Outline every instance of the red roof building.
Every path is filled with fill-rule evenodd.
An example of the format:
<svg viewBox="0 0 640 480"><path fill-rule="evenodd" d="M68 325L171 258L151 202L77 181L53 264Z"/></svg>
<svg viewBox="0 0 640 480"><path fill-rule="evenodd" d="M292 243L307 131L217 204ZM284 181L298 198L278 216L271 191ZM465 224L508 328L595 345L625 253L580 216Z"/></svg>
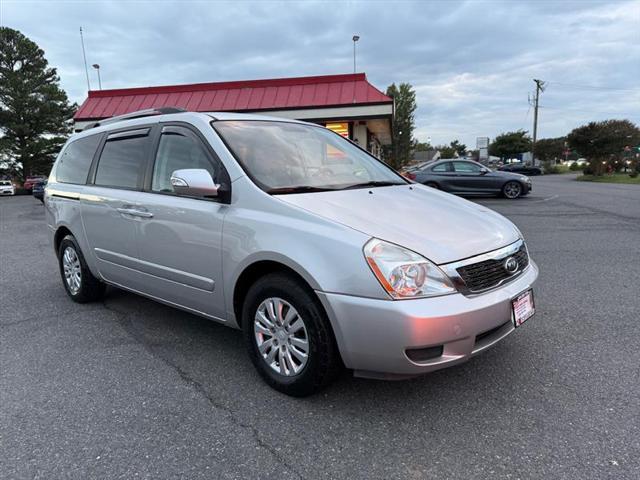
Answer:
<svg viewBox="0 0 640 480"><path fill-rule="evenodd" d="M394 111L393 100L368 82L365 73L352 74L222 82L91 91L75 115L76 128L82 128L89 122L149 108L176 107L198 112L230 111L234 112L257 113L320 123L352 139L378 156L381 146L391 142L391 123Z"/></svg>

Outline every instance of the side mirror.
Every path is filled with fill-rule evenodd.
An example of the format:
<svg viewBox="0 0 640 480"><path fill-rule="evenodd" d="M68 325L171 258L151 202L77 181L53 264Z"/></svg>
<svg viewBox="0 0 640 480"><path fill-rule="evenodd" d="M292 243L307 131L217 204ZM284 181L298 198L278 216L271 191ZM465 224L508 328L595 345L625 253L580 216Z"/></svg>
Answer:
<svg viewBox="0 0 640 480"><path fill-rule="evenodd" d="M489 171L489 170L485 168L481 168L480 171L480 175L485 175L490 172Z"/></svg>
<svg viewBox="0 0 640 480"><path fill-rule="evenodd" d="M171 175L170 182L175 193L179 195L202 197L218 197L220 185L215 184L209 172L204 169L181 169L174 171Z"/></svg>

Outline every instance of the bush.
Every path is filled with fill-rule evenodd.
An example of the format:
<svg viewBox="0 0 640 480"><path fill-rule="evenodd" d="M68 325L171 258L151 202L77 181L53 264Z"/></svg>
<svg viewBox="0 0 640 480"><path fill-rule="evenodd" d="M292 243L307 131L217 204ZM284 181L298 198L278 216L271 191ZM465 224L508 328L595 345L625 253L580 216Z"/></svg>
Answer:
<svg viewBox="0 0 640 480"><path fill-rule="evenodd" d="M630 171L629 175L631 178L635 178L638 177L639 174L637 170L635 170L631 172Z"/></svg>
<svg viewBox="0 0 640 480"><path fill-rule="evenodd" d="M576 162L574 162L570 165L569 169L572 171L577 171L581 170L581 169L580 165Z"/></svg>
<svg viewBox="0 0 640 480"><path fill-rule="evenodd" d="M594 175L594 171L590 164L585 164L585 165L583 169L583 174L586 175Z"/></svg>
<svg viewBox="0 0 640 480"><path fill-rule="evenodd" d="M545 161L547 162L543 162L543 170L545 174L560 174L565 173L569 171L569 168L565 166L557 164L553 165L551 162Z"/></svg>

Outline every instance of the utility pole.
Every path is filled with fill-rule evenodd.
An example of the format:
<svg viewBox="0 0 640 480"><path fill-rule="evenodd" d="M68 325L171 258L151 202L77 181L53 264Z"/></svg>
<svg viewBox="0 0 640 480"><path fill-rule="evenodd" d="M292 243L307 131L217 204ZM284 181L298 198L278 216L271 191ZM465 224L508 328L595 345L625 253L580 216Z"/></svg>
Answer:
<svg viewBox="0 0 640 480"><path fill-rule="evenodd" d="M537 139L538 108L539 106L539 96L541 92L544 92L545 85L544 81L537 79L533 79L536 85L536 89L534 101L534 121L533 130L532 153L532 164L536 165L535 151L535 147Z"/></svg>

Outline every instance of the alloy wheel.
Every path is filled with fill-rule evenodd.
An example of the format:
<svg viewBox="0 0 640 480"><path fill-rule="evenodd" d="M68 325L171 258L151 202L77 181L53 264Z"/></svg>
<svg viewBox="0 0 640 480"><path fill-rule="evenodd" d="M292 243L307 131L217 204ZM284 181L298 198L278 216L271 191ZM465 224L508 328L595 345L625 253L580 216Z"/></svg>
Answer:
<svg viewBox="0 0 640 480"><path fill-rule="evenodd" d="M74 295L78 293L80 289L82 280L81 265L77 253L74 248L69 246L64 249L62 261L65 280L70 292Z"/></svg>
<svg viewBox="0 0 640 480"><path fill-rule="evenodd" d="M294 307L284 299L276 297L266 298L258 307L254 319L254 334L259 354L271 369L284 376L293 376L299 374L308 363L309 355L309 338L304 321Z"/></svg>
<svg viewBox="0 0 640 480"><path fill-rule="evenodd" d="M514 199L520 196L521 191L521 187L519 183L515 182L510 182L505 185L504 189L504 193L506 197L510 199Z"/></svg>

